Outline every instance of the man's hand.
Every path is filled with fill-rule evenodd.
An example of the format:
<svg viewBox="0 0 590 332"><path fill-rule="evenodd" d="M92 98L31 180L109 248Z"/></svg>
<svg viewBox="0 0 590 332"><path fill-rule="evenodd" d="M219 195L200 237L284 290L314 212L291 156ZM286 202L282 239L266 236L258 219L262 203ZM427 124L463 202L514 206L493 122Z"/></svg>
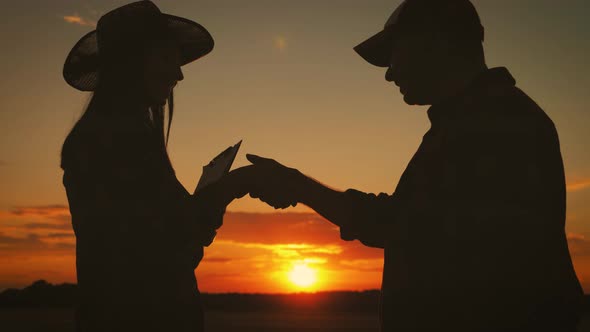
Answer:
<svg viewBox="0 0 590 332"><path fill-rule="evenodd" d="M250 186L249 191L251 198L258 198L276 209L284 209L292 206L296 206L300 199L302 182L305 177L302 173L295 169L287 167L272 159L265 158L250 154L245 155L256 170L254 174L255 177Z"/></svg>

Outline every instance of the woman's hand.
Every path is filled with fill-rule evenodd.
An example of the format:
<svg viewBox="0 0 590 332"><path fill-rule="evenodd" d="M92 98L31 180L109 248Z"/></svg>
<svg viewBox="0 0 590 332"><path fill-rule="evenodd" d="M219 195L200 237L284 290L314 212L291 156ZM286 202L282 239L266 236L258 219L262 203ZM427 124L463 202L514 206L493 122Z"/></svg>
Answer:
<svg viewBox="0 0 590 332"><path fill-rule="evenodd" d="M232 171L218 181L208 185L197 192L193 197L195 212L198 217L197 236L197 241L204 246L209 246L213 241L216 235L216 230L222 226L223 222L223 218L227 205L231 203L234 199L242 197L248 193L250 184L254 178L254 173L255 169L251 166L245 166Z"/></svg>

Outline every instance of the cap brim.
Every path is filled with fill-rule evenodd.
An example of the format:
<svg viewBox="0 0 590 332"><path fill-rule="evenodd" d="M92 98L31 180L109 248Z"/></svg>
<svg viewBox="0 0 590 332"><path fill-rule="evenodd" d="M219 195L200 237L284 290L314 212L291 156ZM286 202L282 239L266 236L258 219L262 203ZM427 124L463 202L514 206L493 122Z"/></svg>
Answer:
<svg viewBox="0 0 590 332"><path fill-rule="evenodd" d="M388 67L391 59L391 55L393 40L393 31L390 29L384 29L353 48L364 60L375 66L382 67Z"/></svg>

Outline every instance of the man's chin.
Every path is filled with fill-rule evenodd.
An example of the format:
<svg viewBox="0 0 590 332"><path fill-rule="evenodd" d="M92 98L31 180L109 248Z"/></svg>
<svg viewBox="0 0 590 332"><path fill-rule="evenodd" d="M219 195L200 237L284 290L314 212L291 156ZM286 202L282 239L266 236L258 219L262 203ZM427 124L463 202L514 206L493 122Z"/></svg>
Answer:
<svg viewBox="0 0 590 332"><path fill-rule="evenodd" d="M403 99L406 104L411 105L430 105L430 103L425 99L427 98L421 98L417 96L411 94L407 94L407 93L403 95Z"/></svg>

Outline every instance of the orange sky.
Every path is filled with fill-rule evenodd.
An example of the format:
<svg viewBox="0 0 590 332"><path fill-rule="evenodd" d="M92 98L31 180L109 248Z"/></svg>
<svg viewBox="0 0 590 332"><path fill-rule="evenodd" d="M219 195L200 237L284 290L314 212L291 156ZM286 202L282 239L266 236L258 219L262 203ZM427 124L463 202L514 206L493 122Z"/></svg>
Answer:
<svg viewBox="0 0 590 332"><path fill-rule="evenodd" d="M175 115L168 148L178 177L191 193L205 164L226 147L244 139L235 167L246 165L245 152L272 157L338 189L354 188L367 192L391 192L429 126L424 107L405 106L396 87L384 80L384 70L367 65L351 48L378 30L401 0L333 0L311 1L273 0L191 0L155 1L163 12L185 16L204 25L216 39L213 53L183 68L184 78L175 91ZM14 2L0 13L4 29L0 29L0 39L6 41L0 64L0 275L0 288L22 287L40 278L56 283L75 282L74 243L59 166L60 146L82 111L90 95L69 88L60 74L66 55L80 37L90 31L101 14L129 0L91 0L79 1L56 0L31 2ZM568 185L567 231L576 271L588 293L590 289L590 158L588 151L590 116L590 66L586 65L590 54L587 1L573 0L563 7L550 0L521 0L517 1L473 0L485 28L486 61L490 67L507 66L519 86L545 110L558 128ZM338 230L302 206L281 214L250 198L232 202L222 230L197 270L200 289L207 292L278 292L380 288L382 251L339 240ZM305 266L316 271L317 282L308 288L299 288L288 279L293 266Z"/></svg>
<svg viewBox="0 0 590 332"><path fill-rule="evenodd" d="M327 290L362 290L380 288L383 250L364 247L358 241L350 242L340 241L338 228L329 223L315 213L272 213L228 212L224 220L224 224L212 246L206 249L205 257L196 271L200 289L206 292L242 292L273 293ZM0 289L25 286L38 279L45 279L54 283L75 282L75 238L71 229L68 206L56 205L47 206L22 207L0 212L0 222L3 226L0 235ZM568 237L579 277L587 290L590 261L590 241L580 234L570 233ZM317 273L317 281L308 287L300 287L289 280L289 274L296 265L305 265Z"/></svg>
<svg viewBox="0 0 590 332"><path fill-rule="evenodd" d="M201 290L209 292L254 292L261 293L327 290L361 290L379 288L382 268L382 250L366 248L359 243L339 241L339 230L314 213L247 213L231 212L226 215L224 223L213 245L206 249L205 258L196 270ZM71 229L69 212L66 206L23 207L1 212L0 220L4 226L0 234L0 289L25 285L42 278L54 283L75 282L75 238ZM307 266L316 273L316 282L306 287L300 287L289 279L289 274L295 266Z"/></svg>

